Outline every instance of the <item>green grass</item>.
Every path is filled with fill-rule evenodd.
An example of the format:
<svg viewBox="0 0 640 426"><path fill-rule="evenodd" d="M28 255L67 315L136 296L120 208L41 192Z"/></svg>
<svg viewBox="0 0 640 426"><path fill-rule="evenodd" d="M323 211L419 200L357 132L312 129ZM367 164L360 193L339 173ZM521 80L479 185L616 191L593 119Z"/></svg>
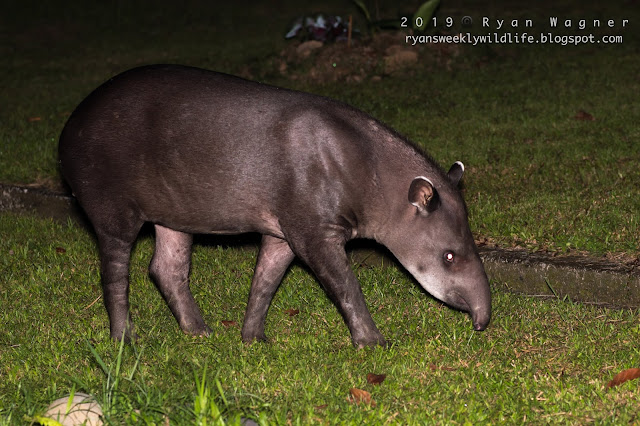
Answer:
<svg viewBox="0 0 640 426"><path fill-rule="evenodd" d="M271 343L244 345L239 334L257 251L196 244L193 258L192 291L214 333L209 339L184 336L145 271L152 253L152 237L142 236L133 253L131 271L131 306L140 341L123 349L109 340L108 321L100 296L97 252L91 235L73 225L61 225L37 218L6 215L0 217L0 275L4 276L0 292L0 360L0 420L13 423L42 414L49 402L73 390L95 395L114 424L141 422L161 424L167 416L175 424L195 423L200 412L212 413L203 401L213 402L227 420L248 417L280 424L389 422L400 423L583 423L616 424L638 422L637 403L640 392L637 379L607 391L606 383L619 371L640 365L640 349L637 344L640 316L637 311L610 310L559 301L543 301L494 291L493 322L484 333L473 332L468 315L447 308L425 294L398 268L355 268L375 321L393 345L388 349L353 349L343 320L310 274L298 265L289 271L269 311L266 330ZM354 405L347 400L353 387L370 392L376 406ZM367 373L387 374L380 386L367 383ZM298 309L301 313L289 317L288 309Z"/></svg>

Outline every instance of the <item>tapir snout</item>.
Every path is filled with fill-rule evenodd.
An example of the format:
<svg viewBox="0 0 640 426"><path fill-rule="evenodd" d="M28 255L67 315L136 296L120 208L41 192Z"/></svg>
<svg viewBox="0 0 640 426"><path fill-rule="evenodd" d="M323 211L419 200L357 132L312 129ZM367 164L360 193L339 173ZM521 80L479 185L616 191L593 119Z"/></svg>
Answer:
<svg viewBox="0 0 640 426"><path fill-rule="evenodd" d="M488 280L479 256L475 253L474 260L475 272L471 275L476 277L463 280L463 285L454 287L445 297L445 301L456 308L469 313L471 317L474 330L479 331L485 330L489 324L491 319L491 294Z"/></svg>
<svg viewBox="0 0 640 426"><path fill-rule="evenodd" d="M449 305L461 310L469 313L471 317L474 330L478 331L482 331L486 329L490 322L491 316L491 296L488 290L488 285L479 285L476 292L462 291L453 291L447 295L445 299Z"/></svg>
<svg viewBox="0 0 640 426"><path fill-rule="evenodd" d="M491 297L488 285L485 285L486 289L483 293L479 298L480 300L475 304L471 306L469 311L472 319L474 330L479 331L484 331L490 323L491 317Z"/></svg>

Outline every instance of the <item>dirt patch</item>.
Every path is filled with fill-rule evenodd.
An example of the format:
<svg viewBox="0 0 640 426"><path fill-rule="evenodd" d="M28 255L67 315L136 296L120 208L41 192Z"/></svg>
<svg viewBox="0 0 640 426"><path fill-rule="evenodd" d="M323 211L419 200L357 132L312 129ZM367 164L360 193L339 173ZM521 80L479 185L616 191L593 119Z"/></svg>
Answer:
<svg viewBox="0 0 640 426"><path fill-rule="evenodd" d="M293 80L300 80L316 83L345 82L360 82L368 80L376 81L385 76L412 75L418 70L442 68L450 70L460 55L462 47L458 44L422 44L414 46L405 42L406 32L381 32L372 36L352 40L350 45L346 40L327 43L316 41L293 41L277 55L269 59L265 67L267 74L278 74ZM254 74L248 68L242 73L245 78L255 78Z"/></svg>

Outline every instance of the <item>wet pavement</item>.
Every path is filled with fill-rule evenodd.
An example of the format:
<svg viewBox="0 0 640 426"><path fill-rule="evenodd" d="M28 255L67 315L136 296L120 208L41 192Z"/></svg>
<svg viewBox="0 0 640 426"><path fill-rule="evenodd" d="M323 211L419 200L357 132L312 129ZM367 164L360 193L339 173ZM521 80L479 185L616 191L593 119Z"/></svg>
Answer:
<svg viewBox="0 0 640 426"><path fill-rule="evenodd" d="M640 308L640 262L626 263L585 255L561 255L555 256L544 253L532 253L522 249L509 249L480 247L479 251L484 263L487 274L494 288L541 298L556 298L589 304L594 304L620 308ZM40 188L5 185L0 184L0 213L5 211L24 212L65 222L70 218L83 226L88 227L86 219L73 198L69 195ZM374 266L394 263L393 258L385 248L367 241L359 241L349 245L352 260L364 266Z"/></svg>

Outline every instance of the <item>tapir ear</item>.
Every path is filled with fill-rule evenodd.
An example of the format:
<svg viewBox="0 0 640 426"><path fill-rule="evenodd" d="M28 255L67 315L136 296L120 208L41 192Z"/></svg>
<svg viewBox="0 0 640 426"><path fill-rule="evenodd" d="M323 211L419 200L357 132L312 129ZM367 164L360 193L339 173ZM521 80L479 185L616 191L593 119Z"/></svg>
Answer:
<svg viewBox="0 0 640 426"><path fill-rule="evenodd" d="M460 161L456 161L451 167L447 173L450 180L454 186L457 186L464 172L464 164Z"/></svg>
<svg viewBox="0 0 640 426"><path fill-rule="evenodd" d="M409 189L408 199L410 203L417 207L420 214L424 215L436 209L439 203L438 194L431 181L427 178L422 176L417 176L412 182Z"/></svg>

